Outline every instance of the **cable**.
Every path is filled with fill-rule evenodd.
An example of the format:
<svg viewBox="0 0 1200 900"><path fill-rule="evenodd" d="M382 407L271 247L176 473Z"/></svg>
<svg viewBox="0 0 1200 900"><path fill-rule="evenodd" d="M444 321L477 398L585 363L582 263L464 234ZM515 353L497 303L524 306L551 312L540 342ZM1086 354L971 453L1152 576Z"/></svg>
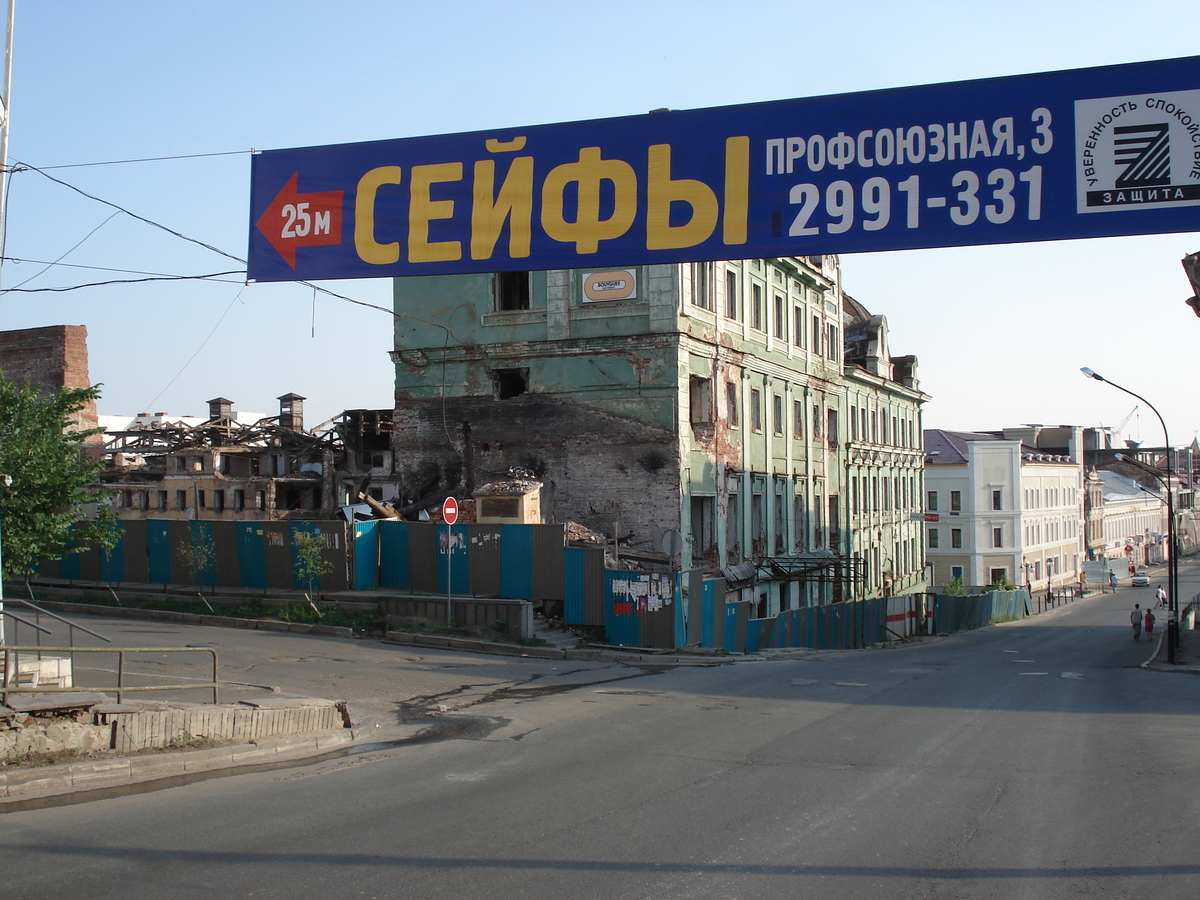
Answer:
<svg viewBox="0 0 1200 900"><path fill-rule="evenodd" d="M66 267L96 271L152 276L175 277L168 273L138 270L121 269L117 268L79 264L72 264L56 261L52 263L47 261L12 257L0 257L0 261L18 264L27 263L38 265L54 265L58 267Z"/></svg>
<svg viewBox="0 0 1200 900"><path fill-rule="evenodd" d="M48 271L52 268L57 265L67 256L80 246L105 225L120 213L114 211L108 218L91 230L88 234L60 256L58 259L51 263L47 263L42 270L32 275L8 290L16 290Z"/></svg>
<svg viewBox="0 0 1200 900"><path fill-rule="evenodd" d="M50 170L91 167L161 161L167 161L240 155L253 155L258 151L252 150L244 150L159 157L101 161L73 164L66 164L42 167L43 170ZM26 165L20 163L16 165Z"/></svg>
<svg viewBox="0 0 1200 900"><path fill-rule="evenodd" d="M152 409L159 399L174 383L178 379L204 348L215 333L233 306L241 297L247 285L243 284L224 312L197 349L173 377L151 401L143 406L144 409Z"/></svg>
<svg viewBox="0 0 1200 900"><path fill-rule="evenodd" d="M69 183L50 175L38 167L16 161L16 165L35 172L52 181L70 189L89 199L101 203L142 222L164 231L176 237L202 247L227 258L245 265L247 261L204 242L187 236L166 226L137 214L116 204L93 195Z"/></svg>
<svg viewBox="0 0 1200 900"><path fill-rule="evenodd" d="M240 282L229 281L223 283L244 283L245 271L234 270L230 271L191 276L164 276L133 279L116 279L108 281L89 283L71 286L47 288L15 288L3 290L0 294L5 294L14 292L25 293L37 293L50 292L63 293L86 288L124 284L169 281L204 280L215 280L222 276L235 275L243 276Z"/></svg>

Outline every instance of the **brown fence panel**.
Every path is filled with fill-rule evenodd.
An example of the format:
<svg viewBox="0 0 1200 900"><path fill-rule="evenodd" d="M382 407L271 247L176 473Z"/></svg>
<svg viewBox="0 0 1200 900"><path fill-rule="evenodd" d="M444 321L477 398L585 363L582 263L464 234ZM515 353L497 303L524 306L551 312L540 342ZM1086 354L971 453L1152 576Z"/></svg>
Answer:
<svg viewBox="0 0 1200 900"><path fill-rule="evenodd" d="M565 525L530 525L533 531L532 556L533 560L532 583L533 600L557 600L564 600L563 571L563 552L565 548Z"/></svg>
<svg viewBox="0 0 1200 900"><path fill-rule="evenodd" d="M501 570L501 559L500 544L501 528L497 525L486 525L472 524L467 526L468 537L469 569L470 590L475 597L496 597L500 596Z"/></svg>
<svg viewBox="0 0 1200 900"><path fill-rule="evenodd" d="M122 522L123 530L122 548L124 575L125 582L142 583L149 583L149 560L146 542L147 530L145 520L129 520Z"/></svg>
<svg viewBox="0 0 1200 900"><path fill-rule="evenodd" d="M437 532L435 524L419 523L408 523L406 527L408 531L409 573L409 589L415 593L439 593L438 573Z"/></svg>

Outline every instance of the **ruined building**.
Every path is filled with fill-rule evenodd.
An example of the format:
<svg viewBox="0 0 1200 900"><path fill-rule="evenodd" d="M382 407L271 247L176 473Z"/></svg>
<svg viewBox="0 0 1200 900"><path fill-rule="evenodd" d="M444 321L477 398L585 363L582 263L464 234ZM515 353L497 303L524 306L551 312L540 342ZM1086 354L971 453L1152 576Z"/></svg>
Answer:
<svg viewBox="0 0 1200 900"><path fill-rule="evenodd" d="M903 500L888 506L888 524L917 507L921 423L914 359L896 365L883 347L863 348L855 362L844 361L843 340L870 315L853 303L844 309L838 258L829 256L644 266L594 272L565 270L397 279L395 285L396 406L393 445L400 506L433 508L451 493L463 501L517 466L537 479L540 521L580 523L662 565L719 572L766 616L783 609L878 593L885 564L893 582L917 587L923 568L915 535L883 529L883 521L847 505L850 452L854 448L854 478L892 486L904 478ZM851 531L865 521L878 529L870 544L870 567ZM854 439L847 429L847 368L856 386ZM859 416L869 411L888 436L859 434ZM901 540L908 552L891 551Z"/></svg>
<svg viewBox="0 0 1200 900"><path fill-rule="evenodd" d="M248 520L331 517L336 504L333 471L341 449L332 432L314 433L303 426L303 397L293 394L280 396L280 415L245 423L233 414L232 401L222 397L209 401L209 419L196 423L161 416L139 416L125 429L107 432L105 448L108 465L101 475L105 486L116 492L116 505L120 518Z"/></svg>

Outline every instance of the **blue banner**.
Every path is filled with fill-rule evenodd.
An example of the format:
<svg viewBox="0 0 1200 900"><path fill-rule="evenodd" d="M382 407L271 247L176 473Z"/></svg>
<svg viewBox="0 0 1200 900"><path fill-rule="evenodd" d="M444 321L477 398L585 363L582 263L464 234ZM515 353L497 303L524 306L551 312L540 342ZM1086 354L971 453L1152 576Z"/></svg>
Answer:
<svg viewBox="0 0 1200 900"><path fill-rule="evenodd" d="M577 268L598 269L651 263L788 256L1200 231L1200 56L1181 59L861 93L482 132L262 152L253 156L248 274L253 281L280 281Z"/></svg>

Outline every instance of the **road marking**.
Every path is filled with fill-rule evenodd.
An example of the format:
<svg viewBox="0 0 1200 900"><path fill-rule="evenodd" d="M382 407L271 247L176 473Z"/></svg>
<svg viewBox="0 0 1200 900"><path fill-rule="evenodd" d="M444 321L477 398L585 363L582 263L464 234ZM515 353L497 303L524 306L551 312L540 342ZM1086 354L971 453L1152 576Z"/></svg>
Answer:
<svg viewBox="0 0 1200 900"><path fill-rule="evenodd" d="M1017 659L1013 662L1024 663L1032 663L1036 660L1029 659Z"/></svg>
<svg viewBox="0 0 1200 900"><path fill-rule="evenodd" d="M1017 674L1024 676L1044 676L1050 674L1047 672L1023 672Z"/></svg>
<svg viewBox="0 0 1200 900"><path fill-rule="evenodd" d="M865 683L843 682L836 682L834 683L836 686L857 687L866 687L869 685Z"/></svg>
<svg viewBox="0 0 1200 900"><path fill-rule="evenodd" d="M791 679L790 684L797 686L809 686L818 683L818 680L814 679Z"/></svg>
<svg viewBox="0 0 1200 900"><path fill-rule="evenodd" d="M1061 678L1070 679L1081 679L1084 677L1082 673L1074 672L1063 672L1059 674Z"/></svg>

